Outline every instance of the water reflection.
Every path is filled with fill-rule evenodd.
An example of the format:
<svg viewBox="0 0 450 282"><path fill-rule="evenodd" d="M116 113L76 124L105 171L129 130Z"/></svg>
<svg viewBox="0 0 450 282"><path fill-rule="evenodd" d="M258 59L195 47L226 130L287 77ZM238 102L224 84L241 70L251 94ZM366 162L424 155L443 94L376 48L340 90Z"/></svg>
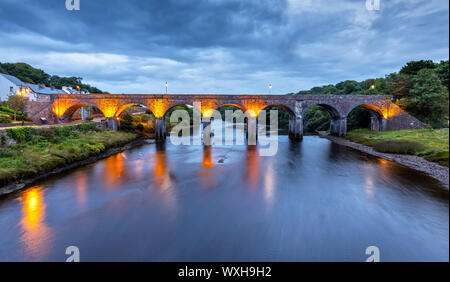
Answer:
<svg viewBox="0 0 450 282"><path fill-rule="evenodd" d="M165 144L163 143L160 143L156 144L156 150L154 156L154 173L155 185L162 190L168 190L172 188L172 183L171 179L167 165L167 162L165 150Z"/></svg>
<svg viewBox="0 0 450 282"><path fill-rule="evenodd" d="M154 157L153 180L153 184L157 187L156 191L161 197L162 202L167 209L171 215L175 215L177 210L176 187L175 183L172 179L170 172L170 167L168 166L166 150L165 143L157 143L155 147Z"/></svg>
<svg viewBox="0 0 450 282"><path fill-rule="evenodd" d="M200 168L198 173L201 179L201 183L204 188L210 189L214 187L215 183L214 178L213 180L214 175L212 169L214 164L213 163L212 152L212 147L210 146L203 146L203 150L202 167Z"/></svg>
<svg viewBox="0 0 450 282"><path fill-rule="evenodd" d="M107 158L105 161L105 166L103 170L103 173L107 188L115 188L119 186L122 181L126 180L126 176L124 168L124 162L127 158L125 153L119 153Z"/></svg>
<svg viewBox="0 0 450 282"><path fill-rule="evenodd" d="M24 191L21 195L20 201L22 205L22 218L20 222L23 232L21 238L21 242L23 243L25 251L31 258L43 257L48 251L50 247L50 243L49 236L51 235L51 231L45 222L46 218L46 206L43 189L41 186L35 186Z"/></svg>
<svg viewBox="0 0 450 282"><path fill-rule="evenodd" d="M211 146L203 146L203 158L202 162L203 168L207 168L205 169L211 168L213 167L213 163L211 153Z"/></svg>
<svg viewBox="0 0 450 282"><path fill-rule="evenodd" d="M264 178L264 197L266 201L266 204L269 209L272 207L274 199L275 189L276 189L275 184L275 174L274 161L270 160L266 168Z"/></svg>
<svg viewBox="0 0 450 282"><path fill-rule="evenodd" d="M259 157L257 146L174 146L168 142L140 147L42 182L37 186L0 200L0 260L52 260L64 257L64 250L71 243L80 247L84 260L178 261L308 261L363 260L365 247L374 244L385 250L383 260L433 261L448 261L448 192L424 175L391 162L385 162L345 148L340 148L326 140L308 136L299 144L280 137L279 151L275 157Z"/></svg>
<svg viewBox="0 0 450 282"><path fill-rule="evenodd" d="M82 170L80 170L75 173L76 187L76 193L77 201L79 206L84 207L86 202L87 196L86 194L87 192L88 179L86 171Z"/></svg>
<svg viewBox="0 0 450 282"><path fill-rule="evenodd" d="M247 179L248 187L249 188L253 190L258 188L259 181L260 175L260 158L259 153L257 149L257 146L249 145L247 146L246 157L246 171L245 178Z"/></svg>

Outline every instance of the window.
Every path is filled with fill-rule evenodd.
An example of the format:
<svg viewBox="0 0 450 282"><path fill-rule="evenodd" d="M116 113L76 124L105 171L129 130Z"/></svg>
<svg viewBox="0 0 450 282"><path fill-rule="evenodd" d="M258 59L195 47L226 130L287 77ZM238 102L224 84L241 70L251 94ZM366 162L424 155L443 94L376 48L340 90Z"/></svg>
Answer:
<svg viewBox="0 0 450 282"><path fill-rule="evenodd" d="M10 94L14 93L13 92L13 87L11 85L10 90Z"/></svg>

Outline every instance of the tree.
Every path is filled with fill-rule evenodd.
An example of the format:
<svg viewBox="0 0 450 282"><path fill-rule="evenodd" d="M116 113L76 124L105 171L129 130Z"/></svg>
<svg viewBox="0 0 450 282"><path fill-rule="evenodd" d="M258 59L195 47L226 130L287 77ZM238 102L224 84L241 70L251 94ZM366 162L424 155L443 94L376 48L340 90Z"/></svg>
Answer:
<svg viewBox="0 0 450 282"><path fill-rule="evenodd" d="M17 111L18 112L22 112L22 120L23 122L25 117L24 115L26 104L28 100L28 98L24 96L14 94L9 96L8 99L7 103L8 107L14 110L14 120L16 120Z"/></svg>
<svg viewBox="0 0 450 282"><path fill-rule="evenodd" d="M435 70L443 85L447 87L448 90L449 88L449 60L445 61L441 61L437 66Z"/></svg>
<svg viewBox="0 0 450 282"><path fill-rule="evenodd" d="M434 69L436 66L433 62L432 60L421 60L419 61L411 61L409 62L404 66L402 68L399 72L399 74L415 76L420 70L425 69Z"/></svg>
<svg viewBox="0 0 450 282"><path fill-rule="evenodd" d="M6 63L0 65L6 72L6 73L14 76L18 78L22 81L27 83L40 84L46 84L48 79L50 76L43 71L39 69L34 68L26 63L16 63L14 64Z"/></svg>
<svg viewBox="0 0 450 282"><path fill-rule="evenodd" d="M434 127L441 127L446 125L448 121L449 111L449 98L448 89L444 86L442 84L438 76L434 70L428 69L421 69L412 79L413 86L410 90L410 97L400 99L399 104L406 110L414 115L421 120L428 123Z"/></svg>
<svg viewBox="0 0 450 282"><path fill-rule="evenodd" d="M404 98L409 98L410 96L410 90L413 84L412 85L412 80L410 76L409 75L393 73L389 75L388 75L386 79L387 83L387 92L392 94L395 101Z"/></svg>
<svg viewBox="0 0 450 282"><path fill-rule="evenodd" d="M356 92L358 92L362 90L361 84L359 82L352 80L346 80L346 81L336 84L336 88L338 89L341 94L356 94Z"/></svg>

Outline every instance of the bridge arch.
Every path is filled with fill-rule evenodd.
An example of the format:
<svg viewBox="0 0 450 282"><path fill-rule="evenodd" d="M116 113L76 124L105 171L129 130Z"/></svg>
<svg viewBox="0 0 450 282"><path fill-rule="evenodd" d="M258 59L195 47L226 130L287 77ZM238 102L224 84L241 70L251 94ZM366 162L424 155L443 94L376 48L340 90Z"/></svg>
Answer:
<svg viewBox="0 0 450 282"><path fill-rule="evenodd" d="M295 127L300 126L297 122L296 126L296 116L294 111L290 107L283 104L275 103L264 106L258 114L258 122L261 122L260 117L262 111L265 111L266 116L266 120L264 125L268 130L271 123L272 117L270 111L274 108L278 111L277 115L278 119L278 134L288 133L291 138L294 133L295 136ZM300 127L298 131L302 130ZM299 135L297 139L300 139Z"/></svg>
<svg viewBox="0 0 450 282"><path fill-rule="evenodd" d="M273 106L278 107L282 109L291 116L295 116L295 112L294 111L290 106L279 103L275 103L271 104L267 104L262 110L264 110L269 107Z"/></svg>
<svg viewBox="0 0 450 282"><path fill-rule="evenodd" d="M342 110L340 109L338 105L334 105L334 104L322 101L316 101L318 102L311 103L304 108L302 114L302 118L306 116L309 110L314 106L319 106L327 112L329 113L330 117L326 122L321 124L327 126L329 120L329 131L331 135L341 136L345 136L347 132L347 122L346 115L344 115ZM309 128L309 124L305 124L305 129ZM305 120L303 118L303 123Z"/></svg>
<svg viewBox="0 0 450 282"><path fill-rule="evenodd" d="M382 108L376 105L368 103L355 103L350 106L346 112L346 116L354 109L359 106L363 107L374 112L375 112L384 118L384 116L385 116L383 111Z"/></svg>
<svg viewBox="0 0 450 282"><path fill-rule="evenodd" d="M244 112L244 114L247 110L247 109L243 104L236 102L222 102L224 103L220 103L216 104L214 110L218 110L220 108L224 106L233 106L238 108Z"/></svg>
<svg viewBox="0 0 450 282"><path fill-rule="evenodd" d="M61 116L62 120L71 120L75 112L83 107L90 106L95 108L99 111L100 111L103 116L105 116L104 112L99 108L97 104L93 103L85 102L78 102L80 103L75 103L67 108L62 114Z"/></svg>
<svg viewBox="0 0 450 282"><path fill-rule="evenodd" d="M303 109L302 116L304 116L308 111L311 107L316 106L320 106L326 110L327 110L330 115L332 119L339 119L347 116L345 115L343 115L339 109L334 105L330 103L322 102L316 102L318 103L314 103L310 104Z"/></svg>
<svg viewBox="0 0 450 282"><path fill-rule="evenodd" d="M192 103L186 102L176 102L178 103L173 103L168 106L163 115L164 118L166 118L167 114L174 108L178 106L189 106L195 108Z"/></svg>
<svg viewBox="0 0 450 282"><path fill-rule="evenodd" d="M347 117L352 111L358 107L362 107L368 110L370 115L370 122L371 122L370 126L371 130L380 131L384 129L385 125L385 119L386 121L385 115L382 109L378 106L372 104L366 103L357 103L350 106L346 113Z"/></svg>
<svg viewBox="0 0 450 282"><path fill-rule="evenodd" d="M131 103L128 103L121 105L114 115L114 117L118 117L126 110L131 107L136 106L141 106L147 110L151 110L145 103L141 102L135 102Z"/></svg>

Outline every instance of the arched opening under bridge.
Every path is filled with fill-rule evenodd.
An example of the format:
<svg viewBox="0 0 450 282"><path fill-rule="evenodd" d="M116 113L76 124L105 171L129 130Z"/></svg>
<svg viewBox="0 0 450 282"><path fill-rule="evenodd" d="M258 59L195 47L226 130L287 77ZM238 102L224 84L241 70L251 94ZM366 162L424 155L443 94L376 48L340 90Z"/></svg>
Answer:
<svg viewBox="0 0 450 282"><path fill-rule="evenodd" d="M61 118L63 122L70 122L80 120L87 120L100 119L105 117L103 113L96 105L88 103L78 103L71 106L62 114Z"/></svg>

